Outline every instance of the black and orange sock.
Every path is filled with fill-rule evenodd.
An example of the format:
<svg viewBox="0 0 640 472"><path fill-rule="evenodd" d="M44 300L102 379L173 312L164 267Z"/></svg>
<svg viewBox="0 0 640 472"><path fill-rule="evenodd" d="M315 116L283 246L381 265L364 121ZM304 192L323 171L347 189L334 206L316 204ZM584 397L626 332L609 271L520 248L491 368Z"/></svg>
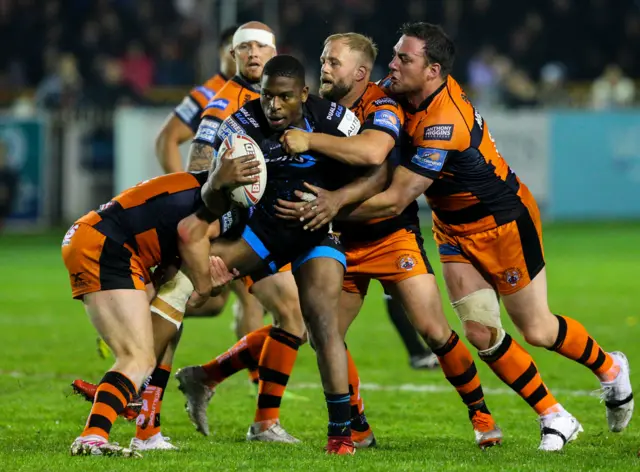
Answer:
<svg viewBox="0 0 640 472"><path fill-rule="evenodd" d="M498 347L489 354L479 353L480 357L486 362L496 375L519 395L541 416L554 410L558 403L554 397L548 390L542 379L532 358L510 335L506 334Z"/></svg>
<svg viewBox="0 0 640 472"><path fill-rule="evenodd" d="M364 403L360 394L360 380L356 365L348 349L347 350L348 372L351 419L351 428L356 431L361 432L367 431L370 427L364 413Z"/></svg>
<svg viewBox="0 0 640 472"><path fill-rule="evenodd" d="M140 414L136 420L136 438L146 440L160 432L160 426L161 410L163 398L170 376L172 367L169 365L160 365L155 368L152 374L149 382L142 394L142 407Z"/></svg>
<svg viewBox="0 0 640 472"><path fill-rule="evenodd" d="M117 417L136 394L137 389L134 383L125 375L119 372L113 371L108 371L99 383L89 417L81 436L98 435L108 440L111 428Z"/></svg>
<svg viewBox="0 0 640 472"><path fill-rule="evenodd" d="M242 338L231 348L202 367L207 377L205 383L212 387L220 383L237 372L246 368L253 369L257 369L260 357L263 347L271 329L271 324L248 334Z"/></svg>
<svg viewBox="0 0 640 472"><path fill-rule="evenodd" d="M455 331L452 331L449 339L442 347L433 350L440 362L441 367L446 378L457 391L465 405L470 409L476 409L484 404L484 395L479 376L472 356L468 348L464 345Z"/></svg>
<svg viewBox="0 0 640 472"><path fill-rule="evenodd" d="M328 437L351 437L350 416L350 395L346 393L342 394L333 394L325 392L325 397L327 405L329 419L328 424Z"/></svg>
<svg viewBox="0 0 640 472"><path fill-rule="evenodd" d="M272 327L264 345L260 358L259 365L260 378L257 409L254 422L273 421L279 419L279 412L281 401L298 354L298 350L302 342L300 338L279 328Z"/></svg>
<svg viewBox="0 0 640 472"><path fill-rule="evenodd" d="M616 376L619 369L614 369L614 362L611 356L603 350L593 338L589 334L583 325L572 318L556 315L559 323L559 330L557 339L553 346L548 349L556 352L589 368L602 381L610 381Z"/></svg>

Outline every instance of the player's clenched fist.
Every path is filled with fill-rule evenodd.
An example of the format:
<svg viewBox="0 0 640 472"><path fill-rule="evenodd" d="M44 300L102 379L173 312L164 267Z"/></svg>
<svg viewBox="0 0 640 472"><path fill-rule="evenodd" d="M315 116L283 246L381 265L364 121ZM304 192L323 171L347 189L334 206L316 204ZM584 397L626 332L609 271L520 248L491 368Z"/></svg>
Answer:
<svg viewBox="0 0 640 472"><path fill-rule="evenodd" d="M311 133L295 129L285 131L280 140L285 151L290 154L300 154L309 150L310 146Z"/></svg>

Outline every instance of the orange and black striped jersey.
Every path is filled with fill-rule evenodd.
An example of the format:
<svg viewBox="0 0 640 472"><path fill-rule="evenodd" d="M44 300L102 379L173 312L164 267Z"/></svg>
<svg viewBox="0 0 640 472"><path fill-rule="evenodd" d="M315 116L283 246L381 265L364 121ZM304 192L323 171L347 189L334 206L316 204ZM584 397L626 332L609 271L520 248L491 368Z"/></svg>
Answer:
<svg viewBox="0 0 640 472"><path fill-rule="evenodd" d="M118 243L129 247L140 257L146 269L150 268L178 256L177 243L177 227L179 222L199 209L204 205L201 196L201 187L207 181L208 171L191 173L183 172L164 175L143 182L126 190L95 211L90 212L79 219L76 223L84 223L92 226L101 233Z"/></svg>
<svg viewBox="0 0 640 472"><path fill-rule="evenodd" d="M218 129L224 120L236 112L248 102L260 97L260 93L255 85L253 85L237 74L230 80L225 85L209 102L202 113L200 126L197 131L194 141L208 144L212 144Z"/></svg>
<svg viewBox="0 0 640 472"><path fill-rule="evenodd" d="M194 87L178 106L175 107L173 113L190 128L196 133L201 119L201 115L206 106L209 102L223 87L228 79L219 73L209 79L201 86Z"/></svg>
<svg viewBox="0 0 640 472"><path fill-rule="evenodd" d="M484 119L471 103L458 83L450 75L443 84L415 110L404 104L406 116L405 129L410 138L411 145L407 154L403 154L402 165L414 172L434 180L425 193L433 214L434 226L446 234L455 235L466 235L488 230L514 220L526 209L521 198L524 187L498 151Z"/></svg>
<svg viewBox="0 0 640 472"><path fill-rule="evenodd" d="M398 164L399 147L405 116L403 111L399 104L385 93L377 83L369 82L363 94L349 109L357 116L361 124L360 133L369 129L385 132L395 140L396 146L388 157L393 167ZM350 242L365 242L377 240L395 232L400 229L418 225L418 205L414 201L400 216L374 219L366 222L341 222L336 224L336 230L340 231L342 240L346 245Z"/></svg>

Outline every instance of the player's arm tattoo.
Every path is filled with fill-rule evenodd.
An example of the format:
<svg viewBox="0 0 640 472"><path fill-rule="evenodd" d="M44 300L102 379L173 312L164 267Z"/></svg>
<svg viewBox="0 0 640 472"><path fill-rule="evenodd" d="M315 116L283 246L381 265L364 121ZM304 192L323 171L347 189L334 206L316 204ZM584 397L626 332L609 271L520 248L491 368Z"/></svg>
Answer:
<svg viewBox="0 0 640 472"><path fill-rule="evenodd" d="M201 171L209 169L213 158L214 149L210 145L198 142L193 142L190 147L189 156L188 171Z"/></svg>

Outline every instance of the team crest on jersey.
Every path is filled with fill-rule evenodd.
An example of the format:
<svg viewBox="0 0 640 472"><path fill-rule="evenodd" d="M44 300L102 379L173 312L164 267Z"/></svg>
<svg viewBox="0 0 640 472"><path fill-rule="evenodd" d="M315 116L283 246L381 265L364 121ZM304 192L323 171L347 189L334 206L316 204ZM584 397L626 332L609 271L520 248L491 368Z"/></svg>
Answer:
<svg viewBox="0 0 640 472"><path fill-rule="evenodd" d="M521 279L522 277L522 272L517 268L513 267L506 270L503 275L506 282L512 286L516 286Z"/></svg>
<svg viewBox="0 0 640 472"><path fill-rule="evenodd" d="M416 265L416 261L411 255L407 254L403 254L396 259L396 264L399 269L407 271L411 271Z"/></svg>

